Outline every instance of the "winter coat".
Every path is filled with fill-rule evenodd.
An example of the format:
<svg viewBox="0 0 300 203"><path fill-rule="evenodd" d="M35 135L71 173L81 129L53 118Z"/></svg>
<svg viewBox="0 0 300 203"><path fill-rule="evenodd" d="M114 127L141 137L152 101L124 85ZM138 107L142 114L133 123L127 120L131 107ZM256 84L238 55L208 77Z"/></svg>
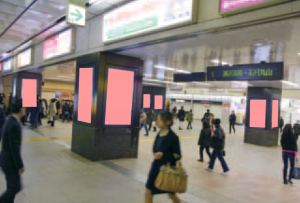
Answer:
<svg viewBox="0 0 300 203"><path fill-rule="evenodd" d="M179 120L182 121L186 120L185 119L185 111L181 109L180 111L179 109L178 115L177 115Z"/></svg>
<svg viewBox="0 0 300 203"><path fill-rule="evenodd" d="M225 133L221 126L216 126L214 133L214 135L213 135L211 140L212 142L211 147L214 149L220 150L224 150L225 146Z"/></svg>
<svg viewBox="0 0 300 203"><path fill-rule="evenodd" d="M147 122L147 115L144 111L143 113L142 111L140 119L140 124L146 124Z"/></svg>
<svg viewBox="0 0 300 203"><path fill-rule="evenodd" d="M187 121L189 122L193 122L193 113L189 112L187 116Z"/></svg>
<svg viewBox="0 0 300 203"><path fill-rule="evenodd" d="M51 101L49 108L48 120L51 121L55 120L54 119L55 114L56 116L56 104L52 102Z"/></svg>
<svg viewBox="0 0 300 203"><path fill-rule="evenodd" d="M285 133L285 132L282 134L281 141L282 150L291 151L297 152L298 150L296 138L296 136L291 132Z"/></svg>
<svg viewBox="0 0 300 203"><path fill-rule="evenodd" d="M204 128L206 129L202 129L200 135L198 142L198 145L200 145L204 147L210 147L211 145L211 129L209 128Z"/></svg>

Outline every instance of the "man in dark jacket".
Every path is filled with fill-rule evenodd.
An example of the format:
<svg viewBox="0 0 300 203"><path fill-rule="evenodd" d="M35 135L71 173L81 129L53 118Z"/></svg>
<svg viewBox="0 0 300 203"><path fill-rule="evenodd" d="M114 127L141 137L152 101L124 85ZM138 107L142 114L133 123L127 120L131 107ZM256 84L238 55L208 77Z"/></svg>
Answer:
<svg viewBox="0 0 300 203"><path fill-rule="evenodd" d="M229 132L231 135L231 129L233 129L235 134L236 130L235 129L236 117L236 116L234 111L232 111L231 115L229 117L229 124L230 122Z"/></svg>
<svg viewBox="0 0 300 203"><path fill-rule="evenodd" d="M209 171L213 171L214 165L216 158L218 158L221 163L224 173L223 171L222 175L226 175L229 174L229 169L225 160L223 156L224 156L225 140L225 133L223 129L220 125L221 121L220 119L216 119L214 120L215 128L214 134L212 137L212 143L211 147L214 149L212 154L209 166L206 170Z"/></svg>
<svg viewBox="0 0 300 203"><path fill-rule="evenodd" d="M6 120L6 116L4 111L0 105L0 141L1 139L1 135L2 129Z"/></svg>
<svg viewBox="0 0 300 203"><path fill-rule="evenodd" d="M182 130L182 126L185 119L185 115L186 117L183 105L180 110L178 112L179 126L179 130Z"/></svg>
<svg viewBox="0 0 300 203"><path fill-rule="evenodd" d="M211 157L210 149L211 143L211 131L212 133L210 126L208 122L204 122L203 125L203 129L201 131L200 136L198 141L198 145L200 145L200 159L198 161L202 162L204 161L203 156L203 152L205 148L206 150L206 152L210 159Z"/></svg>
<svg viewBox="0 0 300 203"><path fill-rule="evenodd" d="M21 175L24 171L24 167L23 162L21 156L21 150L22 130L21 125L20 118L25 115L25 110L22 106L22 100L18 99L12 106L12 114L7 121L4 126L2 132L2 147L0 157L0 165L5 175L7 183L7 188L0 198L0 202L6 203L13 203L16 195L22 189L21 182Z"/></svg>

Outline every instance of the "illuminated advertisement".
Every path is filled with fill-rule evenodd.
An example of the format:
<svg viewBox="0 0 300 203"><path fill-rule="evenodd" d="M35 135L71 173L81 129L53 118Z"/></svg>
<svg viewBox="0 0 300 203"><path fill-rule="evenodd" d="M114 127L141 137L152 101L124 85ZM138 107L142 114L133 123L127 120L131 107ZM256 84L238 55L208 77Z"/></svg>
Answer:
<svg viewBox="0 0 300 203"><path fill-rule="evenodd" d="M103 20L103 41L106 42L138 34L155 30L182 23L192 22L192 14L193 0L137 0L139 1L134 1L112 11L104 15Z"/></svg>
<svg viewBox="0 0 300 203"><path fill-rule="evenodd" d="M17 79L15 78L14 77L13 84L13 98L17 97L16 96L16 83Z"/></svg>
<svg viewBox="0 0 300 203"><path fill-rule="evenodd" d="M72 38L72 30L70 29L55 36L45 41L43 47L43 57L44 59L48 59L65 54L69 53L71 52Z"/></svg>
<svg viewBox="0 0 300 203"><path fill-rule="evenodd" d="M22 106L25 107L36 107L37 105L37 80L35 79L22 79Z"/></svg>
<svg viewBox="0 0 300 203"><path fill-rule="evenodd" d="M10 71L12 68L11 59L7 59L9 60L4 61L2 66L3 68L3 72Z"/></svg>
<svg viewBox="0 0 300 203"><path fill-rule="evenodd" d="M272 128L276 128L278 127L279 111L279 100L273 100L272 103Z"/></svg>
<svg viewBox="0 0 300 203"><path fill-rule="evenodd" d="M258 8L264 7L276 4L285 2L286 1L291 1L289 0L221 0L220 3L220 12L225 14L231 12L233 13L235 11L243 11L252 10Z"/></svg>
<svg viewBox="0 0 300 203"><path fill-rule="evenodd" d="M92 107L92 101L93 81L93 68L80 68L79 71L79 81L78 100L78 116L77 120L83 122L87 123L91 123Z"/></svg>
<svg viewBox="0 0 300 203"><path fill-rule="evenodd" d="M27 66L31 64L31 49L29 49L25 51L20 53L20 54L17 55L17 66L18 68L21 67Z"/></svg>
<svg viewBox="0 0 300 203"><path fill-rule="evenodd" d="M118 69L110 68L108 69L107 88L106 102L105 121L105 125L114 125L118 126L131 125L132 111L133 104L134 82L134 71L130 71Z"/></svg>
<svg viewBox="0 0 300 203"><path fill-rule="evenodd" d="M163 96L161 95L155 95L155 108L156 110L160 110L163 109Z"/></svg>
<svg viewBox="0 0 300 203"><path fill-rule="evenodd" d="M266 100L250 100L250 120L249 127L258 128L265 128L266 118Z"/></svg>
<svg viewBox="0 0 300 203"><path fill-rule="evenodd" d="M151 101L151 95L149 94L144 94L143 97L143 108L150 108L150 103L151 105L150 99Z"/></svg>

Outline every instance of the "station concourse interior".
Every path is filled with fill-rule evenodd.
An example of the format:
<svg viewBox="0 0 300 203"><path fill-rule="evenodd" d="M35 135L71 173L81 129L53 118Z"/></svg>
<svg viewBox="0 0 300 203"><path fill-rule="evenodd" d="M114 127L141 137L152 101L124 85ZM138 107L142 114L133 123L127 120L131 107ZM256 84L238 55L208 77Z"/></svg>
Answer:
<svg viewBox="0 0 300 203"><path fill-rule="evenodd" d="M280 118L287 124L300 123L300 0L253 1L249 3L237 0L82 0L78 3L74 0L0 0L0 92L6 95L3 103L6 109L17 99L24 98L23 80L36 80L36 96L41 96L43 109L42 124L31 128L29 111L31 107L27 108L26 122L22 129L22 156L26 172L22 175L23 189L16 197L15 203L145 203L145 186L154 157L152 149L159 130L152 120L151 109L157 114L183 108L186 114L193 112L192 129L188 129L188 121L180 122L175 113L171 129L179 138L182 157L181 162L188 175L187 193L177 194L182 203L298 203L300 198L300 181L293 178L293 185L283 184L283 166L281 142ZM224 157L230 169L230 174L224 177L221 164L217 159L213 172L206 171L210 157L204 152L204 162L199 162L199 138L203 125L202 119L207 110L220 120L226 136ZM151 127L148 135L144 128L140 128L140 114L142 109L147 115L147 128ZM55 99L56 116L52 127L49 117L49 104ZM167 195L155 195L153 203L172 203ZM0 195L6 188L5 174L0 169ZM236 116L235 130L230 129L229 117L233 110ZM71 3L79 7L75 14L69 13ZM76 18L70 19L72 15L86 20L76 24ZM86 10L85 16L80 14L81 9ZM300 167L298 160L295 167ZM297 139L298 151L300 143Z"/></svg>

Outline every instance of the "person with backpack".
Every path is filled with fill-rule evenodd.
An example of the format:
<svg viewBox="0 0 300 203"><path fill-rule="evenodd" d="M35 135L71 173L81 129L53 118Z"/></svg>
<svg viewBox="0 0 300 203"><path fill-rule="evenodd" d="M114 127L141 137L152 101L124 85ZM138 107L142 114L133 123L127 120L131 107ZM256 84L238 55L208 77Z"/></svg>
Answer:
<svg viewBox="0 0 300 203"><path fill-rule="evenodd" d="M224 158L224 156L225 150L224 152L225 144L225 133L223 129L220 124L221 124L221 120L217 118L217 119L214 120L215 129L214 131L214 135L212 136L211 143L212 143L211 146L213 149L213 153L212 153L210 162L208 168L206 168L206 170L212 172L213 170L216 158L218 158L221 163L223 170L222 176L223 175L227 175L231 172L230 171L226 162Z"/></svg>
<svg viewBox="0 0 300 203"><path fill-rule="evenodd" d="M198 144L200 147L200 159L197 161L202 162L204 161L203 156L203 152L205 148L206 150L206 152L210 159L211 157L210 149L211 143L211 129L209 123L205 121L203 124L203 129L201 131L200 136L198 140Z"/></svg>
<svg viewBox="0 0 300 203"><path fill-rule="evenodd" d="M295 137L296 135L296 140L297 142L300 132L300 120L298 120L297 123L295 123L293 127L294 133Z"/></svg>
<svg viewBox="0 0 300 203"><path fill-rule="evenodd" d="M179 111L178 112L178 116L177 114L179 121L179 130L182 130L182 126L184 121L185 121L185 115L186 117L183 105Z"/></svg>

